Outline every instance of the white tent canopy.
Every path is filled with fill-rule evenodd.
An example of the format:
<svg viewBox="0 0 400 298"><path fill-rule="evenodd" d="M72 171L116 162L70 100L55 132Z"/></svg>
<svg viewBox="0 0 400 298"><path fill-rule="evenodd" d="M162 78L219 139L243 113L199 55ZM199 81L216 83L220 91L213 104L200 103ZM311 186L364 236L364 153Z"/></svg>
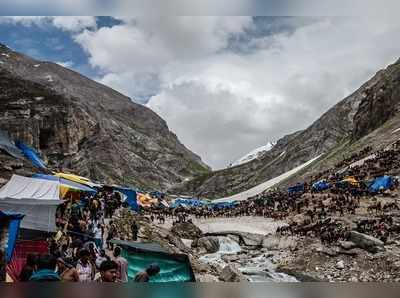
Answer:
<svg viewBox="0 0 400 298"><path fill-rule="evenodd" d="M21 223L22 228L51 232L56 231L55 222L55 213L58 205L63 202L59 197L59 182L34 178L30 178L17 175L13 175L9 182L0 189L0 210L4 211L21 213L25 215L25 216Z"/></svg>
<svg viewBox="0 0 400 298"><path fill-rule="evenodd" d="M17 199L24 199L47 200L60 200L59 194L60 192L59 185L61 184L57 181L53 181L41 179L25 177L17 175L13 175L9 182L4 186L0 190L0 199L8 198Z"/></svg>

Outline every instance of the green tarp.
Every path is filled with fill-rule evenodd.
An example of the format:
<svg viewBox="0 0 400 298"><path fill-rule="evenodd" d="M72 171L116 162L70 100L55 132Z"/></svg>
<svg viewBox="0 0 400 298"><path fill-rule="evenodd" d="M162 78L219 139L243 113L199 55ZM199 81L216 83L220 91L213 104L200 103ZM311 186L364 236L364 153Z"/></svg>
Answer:
<svg viewBox="0 0 400 298"><path fill-rule="evenodd" d="M151 278L150 282L194 282L195 278L188 256L184 254L170 254L156 244L152 243L140 243L120 241L113 240L112 243L116 244L122 248L122 256L126 258L129 264L128 275L129 279L133 280L137 273L145 270L150 264L157 263L160 267L160 273L157 275Z"/></svg>

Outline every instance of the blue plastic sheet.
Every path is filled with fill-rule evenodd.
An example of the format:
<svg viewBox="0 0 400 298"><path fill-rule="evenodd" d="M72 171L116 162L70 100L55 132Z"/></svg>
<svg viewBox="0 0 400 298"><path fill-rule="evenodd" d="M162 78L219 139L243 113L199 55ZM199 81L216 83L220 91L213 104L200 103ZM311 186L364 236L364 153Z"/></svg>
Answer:
<svg viewBox="0 0 400 298"><path fill-rule="evenodd" d="M139 206L137 202L137 192L134 190L129 188L119 187L114 187L115 190L122 193L127 197L126 202L130 207L133 210L137 212L139 211Z"/></svg>
<svg viewBox="0 0 400 298"><path fill-rule="evenodd" d="M290 194L300 192L304 192L304 185L302 182L300 185L300 183L288 188L288 193Z"/></svg>
<svg viewBox="0 0 400 298"><path fill-rule="evenodd" d="M381 190L385 190L390 189L393 185L393 181L392 177L388 176L384 175L386 176L379 177L374 180L370 186L369 189L371 192L376 193L380 191Z"/></svg>
<svg viewBox="0 0 400 298"><path fill-rule="evenodd" d="M9 262L11 260L15 246L18 235L21 220L23 219L24 215L18 213L14 213L4 212L0 210L0 220L1 222L6 221L8 221L8 237L6 253L6 262Z"/></svg>
<svg viewBox="0 0 400 298"><path fill-rule="evenodd" d="M43 169L46 169L46 166L42 160L37 152L32 148L23 143L22 141L18 140L15 143L18 149L19 148L20 149L26 158L30 160L35 167Z"/></svg>
<svg viewBox="0 0 400 298"><path fill-rule="evenodd" d="M318 191L322 191L330 188L331 186L327 181L323 180L319 181L313 184L313 186L312 186L314 190Z"/></svg>

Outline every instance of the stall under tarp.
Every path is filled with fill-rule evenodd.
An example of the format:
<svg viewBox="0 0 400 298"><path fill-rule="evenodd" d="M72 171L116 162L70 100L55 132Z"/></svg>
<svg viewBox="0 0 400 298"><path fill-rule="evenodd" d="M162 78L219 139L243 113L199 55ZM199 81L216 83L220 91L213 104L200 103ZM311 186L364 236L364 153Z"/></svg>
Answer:
<svg viewBox="0 0 400 298"><path fill-rule="evenodd" d="M22 152L25 157L31 161L34 166L40 169L46 169L46 166L42 159L40 157L38 152L37 152L32 148L22 142L23 141L17 140L15 143L17 148L19 148Z"/></svg>
<svg viewBox="0 0 400 298"><path fill-rule="evenodd" d="M92 188L95 187L101 187L101 185L95 183L90 180L90 179L76 175L72 174L62 173L55 173L54 175L58 177L66 179L72 181L82 184L83 184Z"/></svg>
<svg viewBox="0 0 400 298"><path fill-rule="evenodd" d="M0 199L8 198L17 199L23 199L46 200L59 200L59 182L41 179L25 177L14 174L6 185L3 186L0 190Z"/></svg>
<svg viewBox="0 0 400 298"><path fill-rule="evenodd" d="M20 227L20 223L24 215L18 213L4 212L0 209L0 226L6 226L6 227L8 231L8 238L6 248L6 263L10 262L14 249L18 235L19 227Z"/></svg>
<svg viewBox="0 0 400 298"><path fill-rule="evenodd" d="M341 181L340 182L349 184L354 187L359 187L360 185L359 181L357 181L357 180L354 176L351 176L347 177Z"/></svg>
<svg viewBox="0 0 400 298"><path fill-rule="evenodd" d="M113 186L113 189L118 192L122 193L126 198L125 202L128 204L131 209L137 212L139 211L139 208L137 200L137 193L135 190L128 188Z"/></svg>
<svg viewBox="0 0 400 298"><path fill-rule="evenodd" d="M8 133L7 133L4 131L0 130L0 149L3 150L12 156L16 158L22 159L24 156L21 151L21 150L17 148L15 144L10 140Z"/></svg>
<svg viewBox="0 0 400 298"><path fill-rule="evenodd" d="M295 185L288 188L288 193L291 194L300 192L304 192L304 183L299 183Z"/></svg>
<svg viewBox="0 0 400 298"><path fill-rule="evenodd" d="M122 256L126 258L128 262L128 276L130 280L134 279L137 273L144 271L150 264L157 263L160 268L160 273L155 276L150 278L150 282L194 282L195 278L190 261L187 255L183 254L171 254L156 243L141 243L113 240L112 242L122 248Z"/></svg>
<svg viewBox="0 0 400 298"><path fill-rule="evenodd" d="M312 186L313 190L318 191L322 191L330 188L331 186L332 185L325 180L319 180L321 181L315 182Z"/></svg>
<svg viewBox="0 0 400 298"><path fill-rule="evenodd" d="M391 176L385 176L379 177L376 178L369 187L369 190L374 193L376 193L382 190L386 190L391 188L393 185L393 180Z"/></svg>
<svg viewBox="0 0 400 298"><path fill-rule="evenodd" d="M171 205L170 207L172 208L176 208L180 206L195 207L201 207L205 205L207 205L207 203L201 200L197 199L194 198L190 199L177 198Z"/></svg>
<svg viewBox="0 0 400 298"><path fill-rule="evenodd" d="M56 230L55 223L55 215L57 206L63 202L59 198L59 182L13 175L9 182L0 189L0 210L7 212L13 212L26 215L25 216L21 223L21 228L50 232L54 232Z"/></svg>
<svg viewBox="0 0 400 298"><path fill-rule="evenodd" d="M137 201L138 205L142 206L143 207L150 207L153 205L157 204L158 200L153 198L147 194L139 193L137 193Z"/></svg>
<svg viewBox="0 0 400 298"><path fill-rule="evenodd" d="M65 198L66 195L68 191L78 191L91 193L93 194L97 192L96 190L88 186L69 180L55 176L51 175L39 174L35 174L31 177L35 178L53 181L58 181L60 184L60 198Z"/></svg>

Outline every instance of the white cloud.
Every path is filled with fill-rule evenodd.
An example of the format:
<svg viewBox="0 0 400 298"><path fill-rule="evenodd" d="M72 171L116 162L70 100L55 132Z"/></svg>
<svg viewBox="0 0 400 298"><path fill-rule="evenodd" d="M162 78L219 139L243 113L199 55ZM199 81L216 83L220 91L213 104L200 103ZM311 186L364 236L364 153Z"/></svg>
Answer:
<svg viewBox="0 0 400 298"><path fill-rule="evenodd" d="M161 115L185 145L202 156L205 161L215 168L222 168L254 148L277 139L286 133L305 128L335 103L356 89L379 69L394 61L399 55L400 45L392 41L400 34L399 21L355 18L320 19L300 26L291 31L271 35L250 37L249 45L255 49L245 54L229 51L229 39L239 37L249 30L258 32L251 18L221 17L195 18L178 17L169 18L123 19L123 24L94 31L86 30L75 38L89 54L91 64L101 68L106 75L99 80L134 97L157 93L149 101L148 106Z"/></svg>
<svg viewBox="0 0 400 298"><path fill-rule="evenodd" d="M88 28L92 29L96 28L96 17L86 16L77 17L73 16L56 16L58 17L53 17L53 25L65 31L78 32Z"/></svg>

